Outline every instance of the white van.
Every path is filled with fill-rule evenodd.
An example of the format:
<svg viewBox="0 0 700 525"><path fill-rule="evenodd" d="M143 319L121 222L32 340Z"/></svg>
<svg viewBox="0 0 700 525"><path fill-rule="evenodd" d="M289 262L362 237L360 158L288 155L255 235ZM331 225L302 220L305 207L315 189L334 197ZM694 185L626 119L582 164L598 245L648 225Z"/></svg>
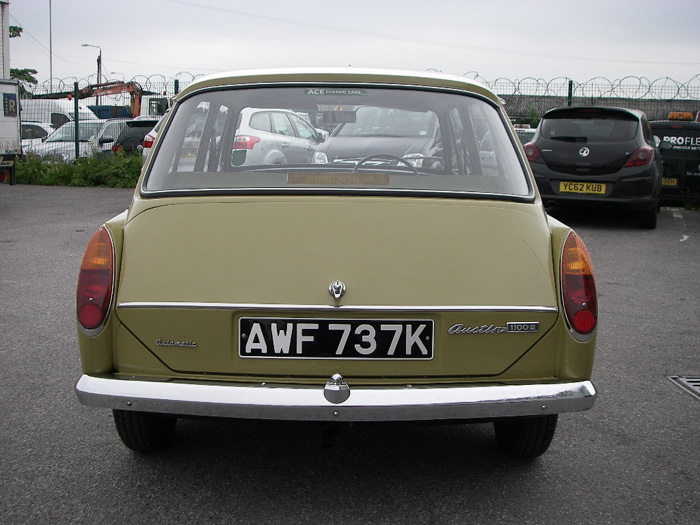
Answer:
<svg viewBox="0 0 700 525"><path fill-rule="evenodd" d="M20 102L22 122L50 122L55 130L68 121L74 120L75 104L75 100L63 99L22 99ZM86 106L78 104L78 120L97 120L97 116Z"/></svg>

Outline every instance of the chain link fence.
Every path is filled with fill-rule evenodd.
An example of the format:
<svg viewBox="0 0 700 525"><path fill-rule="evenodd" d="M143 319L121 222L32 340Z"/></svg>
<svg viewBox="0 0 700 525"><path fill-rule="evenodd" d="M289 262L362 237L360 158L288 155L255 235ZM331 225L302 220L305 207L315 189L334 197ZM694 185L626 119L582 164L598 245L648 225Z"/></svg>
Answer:
<svg viewBox="0 0 700 525"><path fill-rule="evenodd" d="M504 100L509 114L514 119L536 118L554 107L574 105L614 106L643 110L651 120L663 120L673 111L684 111L696 113L700 110L700 74L684 82L665 77L652 80L642 77L629 76L615 80L599 77L580 82L564 77L548 80L533 78L525 78L518 80L500 78L493 80L484 79L475 72L469 72L462 75L485 84ZM138 75L127 81L123 79L102 79L103 83L110 82L136 83L145 92L171 97L203 75L180 73L171 78L160 75ZM24 86L24 98L54 93L72 91L77 82L79 90L97 82L93 76L85 79L79 79L72 77L43 82L34 86ZM129 105L129 93L113 95L109 102L115 105ZM97 101L87 99L88 106Z"/></svg>
<svg viewBox="0 0 700 525"><path fill-rule="evenodd" d="M484 79L475 72L468 72L462 76L486 85L504 100L508 114L515 123L534 128L544 113L555 107L584 105L591 106L611 106L643 110L651 121L666 120L671 112L682 112L700 116L700 74L684 82L665 77L652 80L643 77L629 76L615 80L599 77L582 82L564 77L547 80L535 78L512 79L500 78L493 80ZM71 78L55 79L32 86L22 86L23 121L44 121L55 128L69 120L75 100L69 100L68 95L80 92L79 111L91 112L101 118L117 118L123 120L140 116L163 114L163 101L170 99L202 75L180 73L172 77L160 75L140 75L130 79L105 79L98 85L108 85L114 88L111 92L91 95L90 89L96 85L94 76L83 79ZM700 139L695 139L690 147L676 149L675 154L684 158L669 160L667 168L682 172L683 186L680 197L695 204L700 203ZM108 148L109 141L117 138L103 133L100 138L94 138L90 148L84 148L88 155ZM53 115L48 106L57 108L63 105L65 115ZM31 114L25 109L43 104L44 109ZM73 131L74 146L67 146L81 156Z"/></svg>

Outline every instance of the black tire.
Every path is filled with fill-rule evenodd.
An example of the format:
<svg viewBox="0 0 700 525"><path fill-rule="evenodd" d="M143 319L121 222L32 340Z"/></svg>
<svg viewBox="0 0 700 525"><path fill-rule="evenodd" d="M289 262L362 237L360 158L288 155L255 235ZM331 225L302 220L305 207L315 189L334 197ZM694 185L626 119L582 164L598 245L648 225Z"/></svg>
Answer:
<svg viewBox="0 0 700 525"><path fill-rule="evenodd" d="M114 422L120 438L126 447L138 452L147 453L158 451L167 447L173 440L177 418L175 416L133 411L113 410Z"/></svg>
<svg viewBox="0 0 700 525"><path fill-rule="evenodd" d="M658 211L656 205L653 209L645 211L639 212L637 222L639 227L645 229L655 229L657 225L657 217Z"/></svg>
<svg viewBox="0 0 700 525"><path fill-rule="evenodd" d="M502 450L510 456L524 459L535 458L546 452L550 445L554 436L558 419L558 414L523 418L502 419L494 421L494 428L497 440Z"/></svg>

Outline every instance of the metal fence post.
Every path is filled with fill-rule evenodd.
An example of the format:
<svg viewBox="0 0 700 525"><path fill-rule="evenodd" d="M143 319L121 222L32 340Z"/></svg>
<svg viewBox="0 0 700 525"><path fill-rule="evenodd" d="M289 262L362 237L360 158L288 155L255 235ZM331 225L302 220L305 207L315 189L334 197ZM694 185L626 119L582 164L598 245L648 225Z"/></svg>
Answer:
<svg viewBox="0 0 700 525"><path fill-rule="evenodd" d="M568 91L567 106L570 106L569 107L573 105L573 86L574 82L570 78L568 85Z"/></svg>
<svg viewBox="0 0 700 525"><path fill-rule="evenodd" d="M79 89L78 82L74 82L74 91L73 95L74 101L74 118L75 140L75 160L79 159L79 139L80 141L79 132L79 101L78 97L79 93Z"/></svg>

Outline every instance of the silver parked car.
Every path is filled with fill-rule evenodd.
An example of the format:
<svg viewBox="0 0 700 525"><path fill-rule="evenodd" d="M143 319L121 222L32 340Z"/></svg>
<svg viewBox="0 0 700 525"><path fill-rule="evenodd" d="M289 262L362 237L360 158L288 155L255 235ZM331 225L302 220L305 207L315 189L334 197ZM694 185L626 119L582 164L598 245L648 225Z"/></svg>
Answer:
<svg viewBox="0 0 700 525"><path fill-rule="evenodd" d="M240 111L233 138L230 161L232 166L299 164L309 164L319 144L324 141L323 134L298 114L289 109L263 109L248 107ZM186 128L182 150L178 162L179 170L186 171L191 169L197 171L202 168L192 162L195 157L202 163L210 162L210 158L219 157L218 149L225 131L228 118L228 108L222 108L214 117L208 110L210 102L200 102L196 110L191 112L191 116ZM202 136L211 137L205 142L201 141ZM201 155L204 150L208 155Z"/></svg>
<svg viewBox="0 0 700 525"><path fill-rule="evenodd" d="M22 150L25 152L29 151L34 147L42 143L43 140L54 131L54 129L50 122L21 122L21 138Z"/></svg>
<svg viewBox="0 0 700 525"><path fill-rule="evenodd" d="M102 152L106 153L111 152L112 145L120 133L128 119L119 119L99 120L79 120L79 157L91 157ZM69 122L59 128L47 137L43 143L35 145L27 152L42 158L50 158L72 163L75 159L75 122Z"/></svg>
<svg viewBox="0 0 700 525"><path fill-rule="evenodd" d="M318 146L323 140L322 134L299 115L292 111L280 109L266 109L246 108L240 113L239 124L234 141L234 165L285 164L306 164L310 162Z"/></svg>

